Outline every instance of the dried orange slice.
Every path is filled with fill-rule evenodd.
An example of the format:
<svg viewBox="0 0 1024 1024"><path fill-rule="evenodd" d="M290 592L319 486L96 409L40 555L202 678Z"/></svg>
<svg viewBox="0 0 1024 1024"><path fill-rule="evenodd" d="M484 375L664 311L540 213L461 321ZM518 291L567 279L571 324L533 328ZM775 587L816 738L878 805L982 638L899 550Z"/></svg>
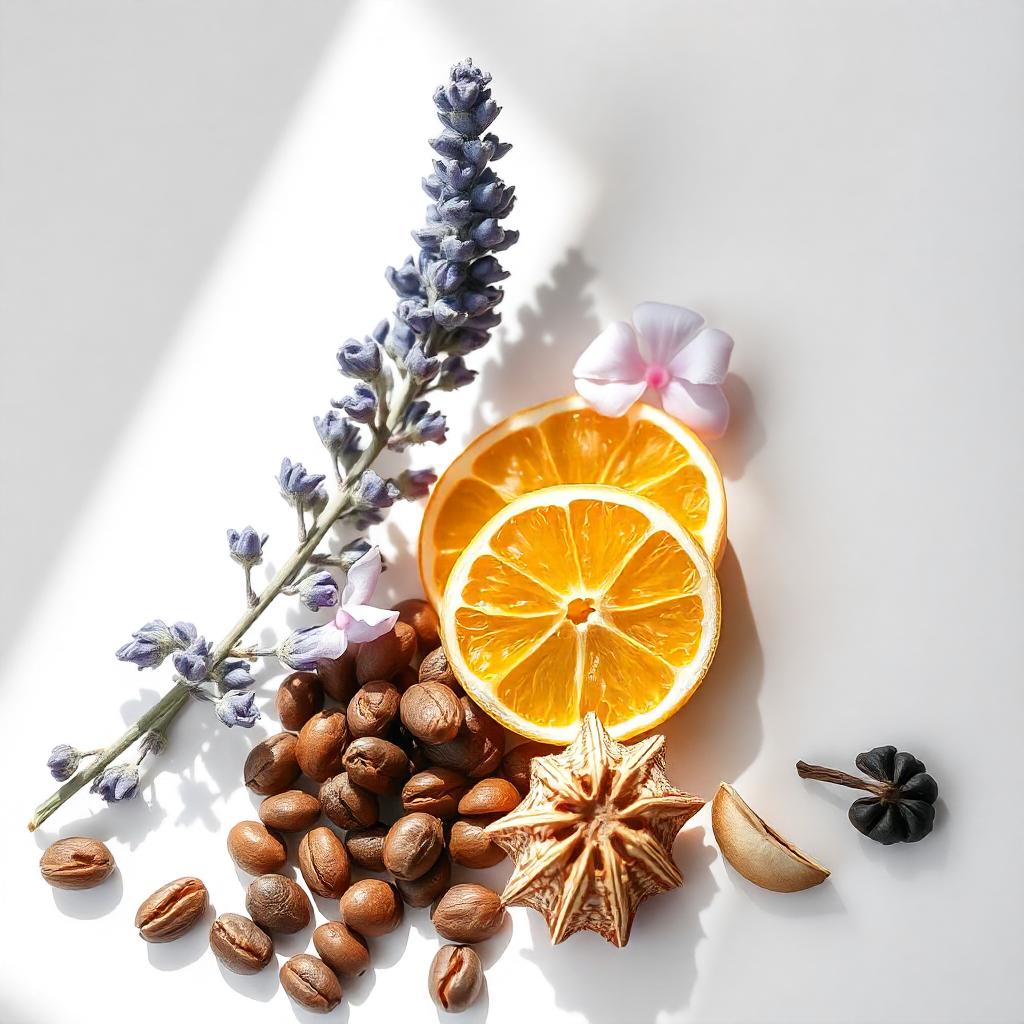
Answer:
<svg viewBox="0 0 1024 1024"><path fill-rule="evenodd" d="M664 507L678 522L696 536L715 564L720 560L726 534L726 505L723 483L715 461L697 436L681 423L653 406L637 403L621 418L605 417L592 410L576 395L526 409L481 434L451 465L432 490L420 533L419 568L426 595L438 609L445 584L459 554L492 515L519 496L550 485L604 483L646 496Z"/></svg>
<svg viewBox="0 0 1024 1024"><path fill-rule="evenodd" d="M644 497L604 485L560 485L531 492L501 507L468 544L451 571L441 609L441 639L453 671L474 700L505 727L532 739L553 743L569 743L585 713L595 711L613 737L622 740L658 725L682 706L701 683L713 656L720 628L720 597L713 566L698 541L659 505Z"/></svg>

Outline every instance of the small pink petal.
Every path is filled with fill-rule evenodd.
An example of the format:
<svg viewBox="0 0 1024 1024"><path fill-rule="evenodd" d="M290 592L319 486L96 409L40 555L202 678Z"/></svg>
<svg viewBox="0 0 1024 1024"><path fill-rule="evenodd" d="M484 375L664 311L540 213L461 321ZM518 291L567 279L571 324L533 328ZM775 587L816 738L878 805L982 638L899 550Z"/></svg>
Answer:
<svg viewBox="0 0 1024 1024"><path fill-rule="evenodd" d="M351 604L359 605L364 604L371 598L381 571L381 559L379 549L376 545L359 558L348 571L346 584L342 593L340 604L344 606Z"/></svg>
<svg viewBox="0 0 1024 1024"><path fill-rule="evenodd" d="M620 321L612 324L606 328L591 342L578 359L573 369L574 377L599 381L636 382L643 378L645 366L638 347L635 333L631 325Z"/></svg>
<svg viewBox="0 0 1024 1024"><path fill-rule="evenodd" d="M376 608L368 605L350 605L345 608L351 620L346 628L345 632L350 642L357 643L364 643L374 639L390 631L398 620L399 613Z"/></svg>
<svg viewBox="0 0 1024 1024"><path fill-rule="evenodd" d="M633 309L633 322L640 337L640 346L646 362L664 366L669 365L675 356L698 332L705 322L698 313L685 307L655 302L644 302Z"/></svg>
<svg viewBox="0 0 1024 1024"><path fill-rule="evenodd" d="M617 417L622 415L643 395L647 385L643 380L637 383L626 383L614 382L600 383L578 377L575 382L576 390L589 405L604 416Z"/></svg>
<svg viewBox="0 0 1024 1024"><path fill-rule="evenodd" d="M724 433L729 421L729 403L720 386L696 384L674 378L662 392L662 402L664 409L706 439L715 439Z"/></svg>
<svg viewBox="0 0 1024 1024"><path fill-rule="evenodd" d="M344 632L347 630L352 621L351 617L344 609L339 607L335 617L334 623L336 628Z"/></svg>
<svg viewBox="0 0 1024 1024"><path fill-rule="evenodd" d="M721 384L727 375L730 357L733 349L733 339L723 331L713 328L704 328L678 353L669 366L672 376L695 384L712 385Z"/></svg>

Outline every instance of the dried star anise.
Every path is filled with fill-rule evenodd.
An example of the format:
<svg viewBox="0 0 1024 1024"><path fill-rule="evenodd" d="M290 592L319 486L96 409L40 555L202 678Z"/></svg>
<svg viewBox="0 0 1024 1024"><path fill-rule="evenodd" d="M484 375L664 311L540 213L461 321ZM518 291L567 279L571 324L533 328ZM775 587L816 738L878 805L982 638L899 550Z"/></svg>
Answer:
<svg viewBox="0 0 1024 1024"><path fill-rule="evenodd" d="M865 836L884 845L921 840L932 831L935 813L934 803L938 795L937 783L925 770L925 765L913 755L888 744L859 754L855 760L857 767L872 778L874 782L829 768L798 762L796 768L801 777L867 791L874 795L854 801L849 810L849 821Z"/></svg>
<svg viewBox="0 0 1024 1024"><path fill-rule="evenodd" d="M683 879L671 856L672 844L681 826L705 803L701 798L674 789L665 776L665 739L657 734L630 746L612 741L595 714L588 713L574 742L561 753L532 759L530 792L516 810L486 828L496 843L508 852L516 867L502 897L503 904L529 906L545 915L553 944L580 930L593 930L617 946L626 945L637 908L645 898L681 885Z"/></svg>

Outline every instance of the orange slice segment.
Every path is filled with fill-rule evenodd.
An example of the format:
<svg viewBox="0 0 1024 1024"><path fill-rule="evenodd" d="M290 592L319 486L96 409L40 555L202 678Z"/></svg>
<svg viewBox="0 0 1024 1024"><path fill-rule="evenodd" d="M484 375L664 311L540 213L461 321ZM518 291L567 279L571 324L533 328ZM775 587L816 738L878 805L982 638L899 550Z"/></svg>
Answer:
<svg viewBox="0 0 1024 1024"><path fill-rule="evenodd" d="M513 731L546 743L569 743L585 713L596 711L613 737L623 739L652 728L683 706L701 682L713 656L719 632L720 602L713 566L698 541L660 506L639 495L604 485L560 485L524 494L499 510L466 546L452 569L441 610L441 638L451 667L466 690L487 713Z"/></svg>
<svg viewBox="0 0 1024 1024"><path fill-rule="evenodd" d="M715 461L696 435L675 419L653 406L637 403L621 418L603 417L574 395L524 410L480 435L449 467L434 488L424 514L419 551L420 572L427 597L439 608L446 581L461 550L497 511L520 496L558 484L609 484L647 497L665 509L673 519L693 533L716 564L725 544L726 507L723 483Z"/></svg>

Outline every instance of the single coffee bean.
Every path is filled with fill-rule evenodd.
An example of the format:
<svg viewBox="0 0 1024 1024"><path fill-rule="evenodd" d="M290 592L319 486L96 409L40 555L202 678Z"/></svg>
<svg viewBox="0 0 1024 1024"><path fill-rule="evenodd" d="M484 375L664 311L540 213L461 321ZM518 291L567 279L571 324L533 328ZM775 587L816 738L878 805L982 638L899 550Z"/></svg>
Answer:
<svg viewBox="0 0 1024 1024"><path fill-rule="evenodd" d="M312 910L308 896L291 878L278 874L265 874L253 880L248 887L246 895L246 909L253 921L262 928L270 932L293 934L305 928L311 920Z"/></svg>
<svg viewBox="0 0 1024 1024"><path fill-rule="evenodd" d="M343 761L343 766L351 781L376 794L383 795L397 792L410 775L410 761L404 750L392 742L376 737L367 736L354 739L346 749Z"/></svg>
<svg viewBox="0 0 1024 1024"><path fill-rule="evenodd" d="M347 710L347 721L350 734L354 737L375 736L380 737L386 734L397 717L400 703L400 695L394 685L383 680L376 680L363 684L350 701Z"/></svg>
<svg viewBox="0 0 1024 1024"><path fill-rule="evenodd" d="M256 793L262 795L272 795L289 789L299 776L300 770L295 754L297 738L292 732L282 732L264 739L251 750L244 764L243 775L246 786Z"/></svg>
<svg viewBox="0 0 1024 1024"><path fill-rule="evenodd" d="M388 829L382 822L368 827L348 830L345 839L345 845L351 860L366 870L380 872L385 870L383 859L383 845Z"/></svg>
<svg viewBox="0 0 1024 1024"><path fill-rule="evenodd" d="M443 743L455 738L463 722L463 708L457 696L450 688L434 681L413 685L401 696L400 713L402 723L413 736L427 744Z"/></svg>
<svg viewBox="0 0 1024 1024"><path fill-rule="evenodd" d="M494 777L479 780L461 798L458 807L460 815L505 814L513 810L520 802L520 794L513 784L505 779Z"/></svg>
<svg viewBox="0 0 1024 1024"><path fill-rule="evenodd" d="M470 820L460 820L453 824L449 841L449 849L451 858L455 863L468 868L481 869L493 866L503 860L506 855L504 850L493 841L485 830L485 826L498 818L498 814Z"/></svg>
<svg viewBox="0 0 1024 1024"><path fill-rule="evenodd" d="M320 827L307 833L300 842L297 853L300 870L307 885L315 894L326 898L339 898L349 885L351 874L349 855L341 839L330 828Z"/></svg>
<svg viewBox="0 0 1024 1024"><path fill-rule="evenodd" d="M325 1013L334 1009L341 1001L342 991L338 978L322 960L308 954L299 954L292 957L282 965L279 974L282 987L291 999L301 1006L311 1011Z"/></svg>
<svg viewBox="0 0 1024 1024"><path fill-rule="evenodd" d="M399 622L405 623L412 627L416 635L418 651L422 656L440 646L439 627L439 619L432 606L425 600L413 598L404 600L392 607L399 612Z"/></svg>
<svg viewBox="0 0 1024 1024"><path fill-rule="evenodd" d="M403 914L403 905L394 886L380 879L363 879L353 884L342 896L339 903L341 915L344 923L364 936L373 937L384 935L394 930L400 922Z"/></svg>
<svg viewBox="0 0 1024 1024"><path fill-rule="evenodd" d="M276 706L279 719L283 727L291 731L298 731L315 714L324 707L324 695L322 687L315 673L307 672L296 672L286 677L279 686L276 697Z"/></svg>
<svg viewBox="0 0 1024 1024"><path fill-rule="evenodd" d="M457 814L458 803L467 788L467 782L464 776L450 769L433 767L414 774L403 787L401 797L404 810L408 813L420 811L442 818L451 818Z"/></svg>
<svg viewBox="0 0 1024 1024"><path fill-rule="evenodd" d="M403 900L409 907L420 908L428 907L448 889L451 879L451 860L446 852L442 852L431 868L420 877L412 880L397 880L396 885Z"/></svg>
<svg viewBox="0 0 1024 1024"><path fill-rule="evenodd" d="M413 880L425 874L434 864L444 848L444 833L441 820L433 815L415 811L398 819L391 827L385 839L383 853L385 867L397 880Z"/></svg>
<svg viewBox="0 0 1024 1024"><path fill-rule="evenodd" d="M316 928L313 934L313 944L322 960L338 975L345 977L356 977L362 975L370 967L370 956L366 941L357 933L341 922L329 921Z"/></svg>
<svg viewBox="0 0 1024 1024"><path fill-rule="evenodd" d="M267 827L287 832L304 830L309 828L319 819L321 811L320 801L317 797L300 790L290 790L267 798L261 804L258 812L261 820Z"/></svg>
<svg viewBox="0 0 1024 1024"><path fill-rule="evenodd" d="M227 839L227 849L237 867L251 875L260 875L278 871L286 864L288 855L286 844L280 835L266 828L261 822L245 821L236 824L229 832Z"/></svg>
<svg viewBox="0 0 1024 1024"><path fill-rule="evenodd" d="M211 927L210 936L210 946L218 960L228 969L238 974L247 975L258 973L272 960L274 948L272 940L263 930L247 917L232 913L226 913L217 918Z"/></svg>
<svg viewBox="0 0 1024 1024"><path fill-rule="evenodd" d="M316 674L325 693L338 703L347 704L358 687L355 671L355 662L359 645L352 643L338 659L317 661Z"/></svg>
<svg viewBox="0 0 1024 1024"><path fill-rule="evenodd" d="M351 829L368 826L377 822L379 815L379 807L376 795L357 785L344 772L328 780L321 786L319 794L323 812L334 824L343 829Z"/></svg>
<svg viewBox="0 0 1024 1024"><path fill-rule="evenodd" d="M439 935L453 942L464 943L474 943L483 941L493 936L501 928L506 916L500 897L494 890L474 883L463 883L451 887L439 900L432 913L432 922Z"/></svg>
<svg viewBox="0 0 1024 1024"><path fill-rule="evenodd" d="M65 889L89 889L99 885L111 874L115 866L114 858L108 848L100 841L86 837L69 837L55 841L45 850L40 859L40 871L44 880L53 887Z"/></svg>
<svg viewBox="0 0 1024 1024"><path fill-rule="evenodd" d="M166 884L157 890L140 905L135 918L135 925L141 937L151 943L169 942L186 933L205 913L209 904L207 887L196 877L182 877Z"/></svg>
<svg viewBox="0 0 1024 1024"><path fill-rule="evenodd" d="M418 675L420 683L437 683L453 690L458 695L463 694L463 689L451 669L443 648L438 647L424 657L419 667Z"/></svg>
<svg viewBox="0 0 1024 1024"><path fill-rule="evenodd" d="M319 712L309 719L299 733L296 749L297 761L303 773L318 782L323 782L342 770L342 759L349 736L349 732L345 712L335 709Z"/></svg>
<svg viewBox="0 0 1024 1024"><path fill-rule="evenodd" d="M432 999L439 1008L451 1013L461 1013L470 1007L479 996L483 985L484 973L478 954L469 946L444 945L434 956L429 972L428 989Z"/></svg>
<svg viewBox="0 0 1024 1024"><path fill-rule="evenodd" d="M534 741L530 741L515 746L505 754L502 760L501 770L504 775L517 789L522 796L526 796L530 788L530 769L533 758L562 752L562 748Z"/></svg>
<svg viewBox="0 0 1024 1024"><path fill-rule="evenodd" d="M410 666L406 666L397 673L391 680L400 694L406 692L410 687L418 682L418 671Z"/></svg>
<svg viewBox="0 0 1024 1024"><path fill-rule="evenodd" d="M409 664L416 650L417 638L412 626L398 621L392 630L371 641L361 644L356 659L356 677L360 684L375 680L388 679Z"/></svg>
<svg viewBox="0 0 1024 1024"><path fill-rule="evenodd" d="M464 722L455 738L445 743L424 745L427 757L435 765L451 768L473 778L480 778L492 774L499 765L504 748L505 736L502 726L486 715L467 697L463 696L460 700L463 708Z"/></svg>

